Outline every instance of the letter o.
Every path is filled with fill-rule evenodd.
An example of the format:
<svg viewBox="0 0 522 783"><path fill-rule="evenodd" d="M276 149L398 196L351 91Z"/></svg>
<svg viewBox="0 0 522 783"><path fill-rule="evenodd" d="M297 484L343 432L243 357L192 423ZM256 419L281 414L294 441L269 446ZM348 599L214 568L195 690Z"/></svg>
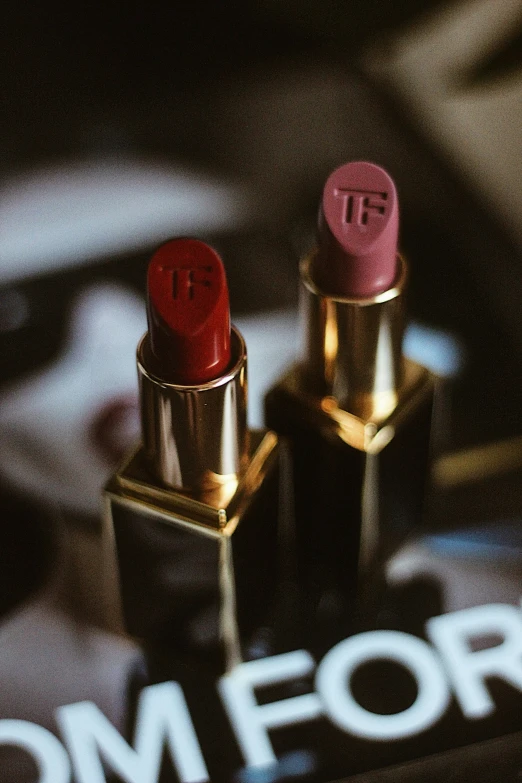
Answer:
<svg viewBox="0 0 522 783"><path fill-rule="evenodd" d="M0 720L0 744L18 746L33 756L38 767L39 773L38 783L70 783L71 769L69 759L66 751L58 739L49 731L38 725L22 720L7 720Z"/></svg>
<svg viewBox="0 0 522 783"><path fill-rule="evenodd" d="M432 726L441 716L448 706L450 695L443 668L429 645L420 639L404 633L393 631L375 631L356 635L339 643L326 654L317 671L316 686L324 702L326 714L334 724L343 730L361 738L379 740L390 740L410 737ZM392 661L406 667L416 680L418 689L417 697L412 705L403 711L389 715L376 714L365 709L354 699L350 687L350 681L354 671L362 664L375 659Z"/></svg>

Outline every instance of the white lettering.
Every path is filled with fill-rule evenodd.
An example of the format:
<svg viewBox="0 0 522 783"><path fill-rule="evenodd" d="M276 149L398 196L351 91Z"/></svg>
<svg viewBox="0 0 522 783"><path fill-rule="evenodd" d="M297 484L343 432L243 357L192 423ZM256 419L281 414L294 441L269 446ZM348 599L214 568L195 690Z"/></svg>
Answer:
<svg viewBox="0 0 522 783"><path fill-rule="evenodd" d="M341 729L361 738L379 740L401 739L417 734L433 725L444 712L449 702L450 695L442 667L428 644L417 638L404 633L392 631L377 631L364 633L344 640L329 651L322 661L317 671L316 686L324 701L327 714L331 721ZM415 701L410 707L396 714L382 715L368 711L355 701L350 688L350 680L355 670L361 665L375 659L392 661L406 667L416 680L418 691Z"/></svg>
<svg viewBox="0 0 522 783"><path fill-rule="evenodd" d="M37 765L39 773L38 783L69 783L71 776L71 770L68 755L59 740L49 731L35 724L21 720L0 720L0 744L7 744L17 746L32 755Z"/></svg>
<svg viewBox="0 0 522 783"><path fill-rule="evenodd" d="M434 646L408 634L392 631L376 631L359 634L342 641L327 653L316 671L316 691L262 704L257 701L255 689L311 675L316 665L308 651L301 650L241 664L218 682L218 689L247 765L251 767L263 767L277 762L269 735L269 730L307 722L325 715L338 729L368 740L396 740L414 736L430 728L446 711L453 689L465 717L472 719L486 717L496 709L487 687L487 678L498 677L522 692L522 616L518 607L500 604L472 608L429 619L426 632ZM24 720L0 720L0 745L12 745L31 755L38 770L38 783L70 783L73 772L76 783L106 783L105 775L112 771L125 783L158 783L164 748L169 753L181 783L208 783L209 775L181 687L178 683L169 682L144 688L140 696L134 741L130 746L93 702L83 702L59 708L56 713L66 748L49 730ZM417 694L412 705L397 713L384 715L372 712L357 702L350 686L355 670L366 663L380 660L404 666L417 683ZM499 641L484 649L485 637L499 637Z"/></svg>
<svg viewBox="0 0 522 783"><path fill-rule="evenodd" d="M315 666L312 656L303 650L239 664L231 673L221 678L218 687L247 765L257 767L273 764L277 760L266 729L291 725L311 720L321 715L323 711L320 699L315 693L304 694L275 702L261 705L257 703L253 688L265 685L271 685L310 674Z"/></svg>
<svg viewBox="0 0 522 783"><path fill-rule="evenodd" d="M163 747L166 742L182 783L201 783L209 780L208 774L181 687L174 681L146 687L140 695L138 710L134 748L130 747L116 729L92 702L84 702L63 707L57 709L57 718L69 751L78 783L105 783L106 779L100 757L127 783L157 783L160 771Z"/></svg>
<svg viewBox="0 0 522 783"><path fill-rule="evenodd" d="M490 676L499 677L522 691L522 620L519 609L509 605L498 604L471 608L429 619L427 626L427 631L432 641L438 649L453 682L453 686L463 712L466 717L473 719L484 717L494 711L495 705L485 684L485 679ZM503 639L502 643L484 650L471 651L470 639L491 634L500 635Z"/></svg>

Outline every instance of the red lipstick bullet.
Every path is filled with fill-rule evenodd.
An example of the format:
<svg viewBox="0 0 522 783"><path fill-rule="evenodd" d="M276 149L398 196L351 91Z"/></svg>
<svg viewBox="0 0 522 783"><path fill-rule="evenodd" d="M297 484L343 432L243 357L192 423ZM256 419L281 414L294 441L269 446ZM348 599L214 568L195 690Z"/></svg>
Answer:
<svg viewBox="0 0 522 783"><path fill-rule="evenodd" d="M376 616L381 602L385 561L411 531L420 526L430 452L430 434L435 385L432 373L402 356L406 263L397 251L398 203L394 183L386 172L372 163L358 162L344 165L332 173L325 184L319 219L318 244L301 262L301 306L304 329L304 356L267 395L265 406L267 424L289 440L294 476L298 582L301 591L303 644L318 654Z"/></svg>
<svg viewBox="0 0 522 783"><path fill-rule="evenodd" d="M148 290L148 321L151 355L159 376L170 382L182 385L195 385L208 382L220 376L231 362L231 335L228 289L223 263L218 255L211 247L196 239L182 238L167 243L158 249L149 264L147 280Z"/></svg>
<svg viewBox="0 0 522 783"><path fill-rule="evenodd" d="M255 649L257 631L274 608L278 577L279 444L275 433L248 431L246 423L247 406L246 349L242 336L230 323L228 291L223 263L214 249L195 239L175 239L158 248L148 267L148 331L137 348L142 432L142 443L106 486L106 521L108 538L115 542L124 627L131 635L205 663L218 670L228 670Z"/></svg>

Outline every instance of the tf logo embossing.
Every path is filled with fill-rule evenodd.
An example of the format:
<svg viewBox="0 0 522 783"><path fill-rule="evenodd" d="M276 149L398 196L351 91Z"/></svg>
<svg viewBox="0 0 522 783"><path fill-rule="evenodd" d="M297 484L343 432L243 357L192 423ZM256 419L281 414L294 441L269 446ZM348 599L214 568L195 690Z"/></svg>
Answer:
<svg viewBox="0 0 522 783"><path fill-rule="evenodd" d="M388 195L386 192L359 190L344 188L335 188L335 196L342 200L342 219L344 224L353 225L360 227L367 226L368 222L375 218L384 218L387 204Z"/></svg>
<svg viewBox="0 0 522 783"><path fill-rule="evenodd" d="M211 265L198 265L194 266L188 265L173 269L168 267L161 267L159 271L164 271L170 274L171 278L171 288L173 300L193 300L195 297L196 286L202 286L209 289L212 285L212 281L209 278L213 270Z"/></svg>

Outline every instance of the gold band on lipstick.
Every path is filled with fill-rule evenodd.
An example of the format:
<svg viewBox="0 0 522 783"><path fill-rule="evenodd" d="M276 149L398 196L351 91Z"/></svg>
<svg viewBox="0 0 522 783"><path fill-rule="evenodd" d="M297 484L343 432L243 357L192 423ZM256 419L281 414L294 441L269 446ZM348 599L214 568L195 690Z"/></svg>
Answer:
<svg viewBox="0 0 522 783"><path fill-rule="evenodd" d="M244 470L248 452L248 434L246 417L247 403L247 358L245 342L239 332L232 326L231 336L233 363L229 371L217 379L198 386L183 386L165 382L147 371L148 333L141 339L137 353L143 441L147 460L153 472L167 487L178 490L193 490L212 489L237 478Z"/></svg>
<svg viewBox="0 0 522 783"><path fill-rule="evenodd" d="M399 256L399 276L393 287L375 296L362 299L329 296L321 291L313 281L312 272L316 250L301 260L301 308L304 336L303 383L309 394L334 398L339 407L363 419L378 422L387 418L397 405L399 391L403 378L402 338L403 334L403 296L407 278L406 262Z"/></svg>

